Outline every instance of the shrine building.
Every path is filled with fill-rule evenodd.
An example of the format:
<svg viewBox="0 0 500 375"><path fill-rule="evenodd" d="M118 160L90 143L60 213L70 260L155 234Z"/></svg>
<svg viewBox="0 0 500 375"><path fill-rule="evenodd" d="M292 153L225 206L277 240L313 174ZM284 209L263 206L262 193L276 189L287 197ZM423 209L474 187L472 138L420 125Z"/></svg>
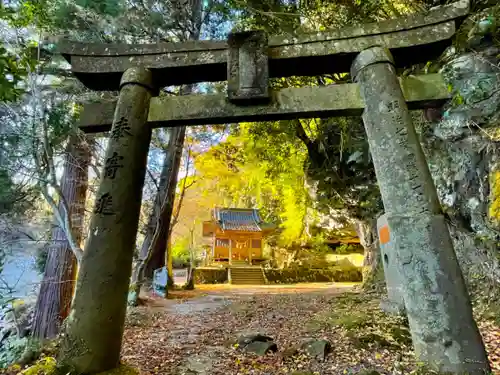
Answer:
<svg viewBox="0 0 500 375"><path fill-rule="evenodd" d="M214 208L211 213L211 220L203 222L203 236L212 238L211 254L209 254L209 258L212 263L220 263L256 265L264 260L263 253L263 239L274 230L274 225L263 222L257 209L223 208Z"/></svg>

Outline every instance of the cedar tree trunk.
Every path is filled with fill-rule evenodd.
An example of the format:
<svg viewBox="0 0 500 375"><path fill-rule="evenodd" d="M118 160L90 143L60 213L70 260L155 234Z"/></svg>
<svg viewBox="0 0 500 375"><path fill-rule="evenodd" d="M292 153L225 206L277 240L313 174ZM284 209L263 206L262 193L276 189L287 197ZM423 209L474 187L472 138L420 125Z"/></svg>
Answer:
<svg viewBox="0 0 500 375"><path fill-rule="evenodd" d="M48 247L48 254L43 279L37 301L35 311L33 331L33 336L40 339L50 339L56 337L64 319L68 316L76 277L77 265L76 259L69 245L63 230L56 224L52 230L51 241ZM72 225L74 238L76 243L81 242L85 211L85 202L88 183L88 168L90 157L90 153L87 145L81 137L76 134L70 137L65 155L64 170L61 182L61 190L67 201L70 210L69 214ZM59 204L61 215L65 215L63 207Z"/></svg>

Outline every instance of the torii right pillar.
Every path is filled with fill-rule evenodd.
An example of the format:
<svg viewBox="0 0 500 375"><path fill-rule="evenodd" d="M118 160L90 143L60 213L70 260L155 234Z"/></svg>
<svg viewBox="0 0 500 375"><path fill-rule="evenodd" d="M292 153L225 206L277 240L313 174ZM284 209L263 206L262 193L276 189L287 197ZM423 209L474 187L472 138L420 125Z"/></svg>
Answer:
<svg viewBox="0 0 500 375"><path fill-rule="evenodd" d="M351 74L360 87L365 104L363 119L385 210L389 231L394 247L394 255L385 260L396 266L401 279L403 296L417 359L440 372L459 374L485 374L490 370L483 342L477 326L473 318L471 304L445 219L442 213L436 190L398 81L392 56L388 48L372 47L360 53L353 63Z"/></svg>

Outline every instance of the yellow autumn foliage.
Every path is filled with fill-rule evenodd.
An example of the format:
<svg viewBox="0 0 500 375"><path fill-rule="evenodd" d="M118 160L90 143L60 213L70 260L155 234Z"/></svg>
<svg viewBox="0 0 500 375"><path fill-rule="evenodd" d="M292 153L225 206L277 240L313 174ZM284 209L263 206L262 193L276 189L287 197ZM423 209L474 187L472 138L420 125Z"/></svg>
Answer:
<svg viewBox="0 0 500 375"><path fill-rule="evenodd" d="M53 375L57 374L56 370L57 366L57 362L55 358L51 357L43 357L31 366L19 372L17 375ZM114 369L97 374L98 375L138 375L140 374L139 370L127 365L121 364L120 366Z"/></svg>
<svg viewBox="0 0 500 375"><path fill-rule="evenodd" d="M489 212L488 212L490 220L495 224L500 225L500 170L496 170L490 173L490 197Z"/></svg>
<svg viewBox="0 0 500 375"><path fill-rule="evenodd" d="M57 363L55 358L51 357L44 357L36 362L35 364L29 367L18 373L18 375L51 375L55 374L56 368Z"/></svg>

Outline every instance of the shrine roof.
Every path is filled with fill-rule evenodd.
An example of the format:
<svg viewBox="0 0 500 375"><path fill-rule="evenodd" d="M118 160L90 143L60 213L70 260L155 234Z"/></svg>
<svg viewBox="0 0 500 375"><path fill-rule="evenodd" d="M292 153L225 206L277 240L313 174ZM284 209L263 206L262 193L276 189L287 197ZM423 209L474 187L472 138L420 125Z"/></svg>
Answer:
<svg viewBox="0 0 500 375"><path fill-rule="evenodd" d="M257 209L220 208L215 208L212 212L212 219L220 226L222 230L247 231L252 232L262 232L261 224L263 224L262 220Z"/></svg>

